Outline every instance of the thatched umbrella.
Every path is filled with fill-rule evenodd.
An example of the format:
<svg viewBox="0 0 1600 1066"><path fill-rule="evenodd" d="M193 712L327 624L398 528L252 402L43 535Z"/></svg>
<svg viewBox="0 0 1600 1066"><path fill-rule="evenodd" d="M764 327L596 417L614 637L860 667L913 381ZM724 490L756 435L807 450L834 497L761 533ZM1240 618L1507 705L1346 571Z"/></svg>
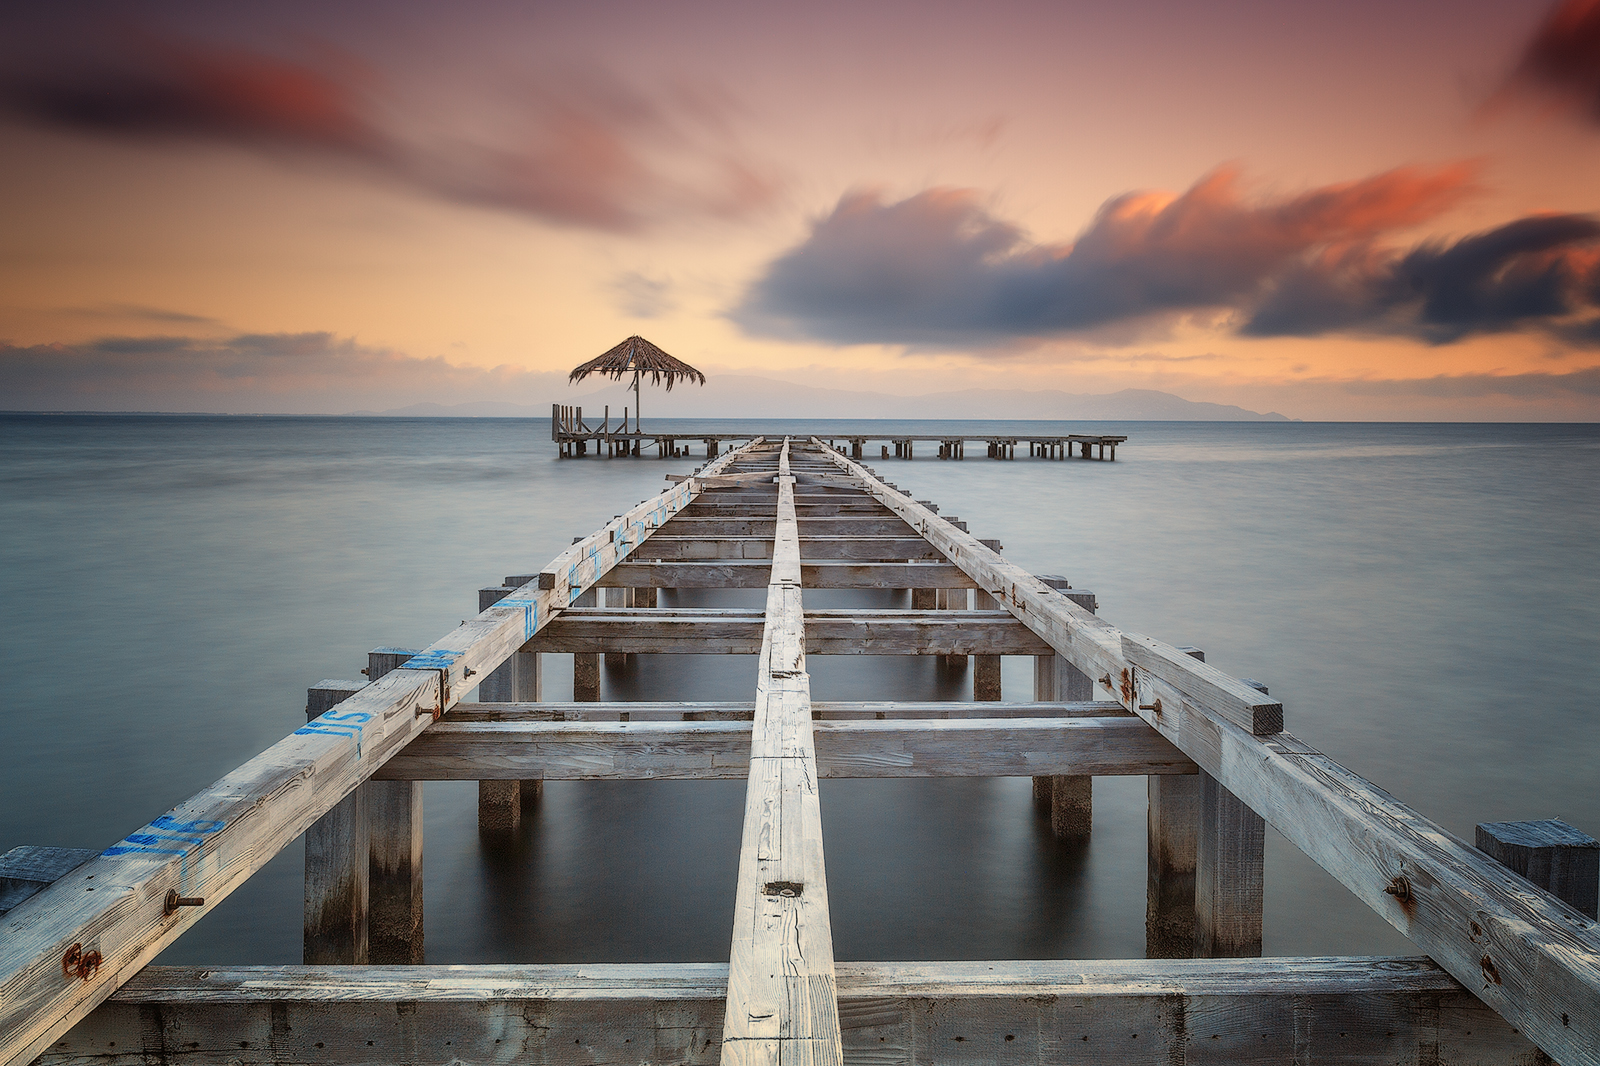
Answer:
<svg viewBox="0 0 1600 1066"><path fill-rule="evenodd" d="M660 385L664 379L669 392L678 380L685 380L704 385L707 379L703 373L666 353L643 337L633 335L602 355L575 368L569 376L569 383L576 383L594 373L620 381L632 372L633 378L632 390L636 393L635 416L637 420L641 374L649 374L652 385Z"/></svg>

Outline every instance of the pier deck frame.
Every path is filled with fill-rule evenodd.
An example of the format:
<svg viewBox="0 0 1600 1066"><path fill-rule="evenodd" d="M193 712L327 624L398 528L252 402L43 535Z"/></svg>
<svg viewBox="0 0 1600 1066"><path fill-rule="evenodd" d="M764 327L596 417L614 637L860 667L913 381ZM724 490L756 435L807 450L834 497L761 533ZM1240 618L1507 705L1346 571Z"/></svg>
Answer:
<svg viewBox="0 0 1600 1066"><path fill-rule="evenodd" d="M1562 1064L1600 1063L1600 942L1594 923L1283 730L1282 703L1171 645L1121 630L843 454L821 441L756 441L720 458L578 542L538 574L507 579L476 618L356 690L283 741L0 916L0 1061L49 1063L596 1062L926 1063L972 1059L1013 1062L1534 1062L1537 1047ZM1117 962L834 963L816 782L823 776L1116 775L1203 781L1271 824L1417 944L1430 959L1190 959ZM146 962L268 860L370 781L745 777L749 781L729 965L147 967ZM520 654L707 650L709 627L722 630L715 651L758 655L755 699L747 704L461 703L473 687ZM1052 655L1090 679L1100 700L926 704L810 703L807 654ZM975 611L806 612L805 587L976 589ZM595 588L767 587L762 613L578 606ZM699 557L683 545L765 538L765 554ZM1213 880L1255 875L1211 856ZM706 519L747 524L747 529L707 529ZM847 516L874 524L851 535Z"/></svg>

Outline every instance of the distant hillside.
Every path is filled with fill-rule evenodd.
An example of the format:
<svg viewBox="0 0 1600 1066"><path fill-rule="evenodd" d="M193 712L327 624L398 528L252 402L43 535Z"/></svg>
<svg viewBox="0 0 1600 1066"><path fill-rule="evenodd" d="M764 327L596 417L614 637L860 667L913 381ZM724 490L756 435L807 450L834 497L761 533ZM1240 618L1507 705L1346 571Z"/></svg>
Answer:
<svg viewBox="0 0 1600 1066"><path fill-rule="evenodd" d="M716 375L703 387L681 386L669 394L656 389L646 393L647 419L652 415L664 418L914 418L1223 421L1286 421L1284 414L1255 412L1237 406L1193 401L1160 390L1128 389L1106 394L1078 394L1055 390L971 389L914 396L810 387L789 382L748 375ZM496 401L478 401L452 405L425 403L381 411L359 411L352 414L404 417L547 417L550 403L533 405ZM599 389L560 396L551 401L586 407L586 414L597 414L608 403L617 415L634 397L617 384Z"/></svg>

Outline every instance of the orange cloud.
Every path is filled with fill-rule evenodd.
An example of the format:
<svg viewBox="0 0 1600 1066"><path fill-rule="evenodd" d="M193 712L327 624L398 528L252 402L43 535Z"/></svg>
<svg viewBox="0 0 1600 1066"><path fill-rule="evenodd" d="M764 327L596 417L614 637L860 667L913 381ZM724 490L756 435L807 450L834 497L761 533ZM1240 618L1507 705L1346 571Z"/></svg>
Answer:
<svg viewBox="0 0 1600 1066"><path fill-rule="evenodd" d="M242 49L163 44L67 62L0 82L0 106L32 122L97 135L224 142L277 150L294 150L354 164L431 196L529 215L559 224L632 232L672 217L739 217L767 205L776 193L776 181L738 151L714 99L683 93L648 96L600 75L528 83L477 110L507 116L499 124L468 137L456 128L430 129L374 76L346 57L322 56L319 63L297 62Z"/></svg>

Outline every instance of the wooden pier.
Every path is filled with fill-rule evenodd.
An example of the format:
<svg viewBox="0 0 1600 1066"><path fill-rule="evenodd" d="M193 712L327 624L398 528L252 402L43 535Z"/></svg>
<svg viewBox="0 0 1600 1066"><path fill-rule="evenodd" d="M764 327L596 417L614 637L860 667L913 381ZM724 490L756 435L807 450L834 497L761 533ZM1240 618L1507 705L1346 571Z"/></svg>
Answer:
<svg viewBox="0 0 1600 1066"><path fill-rule="evenodd" d="M816 435L821 442L856 459L864 458L869 442L882 442L880 458L914 459L916 443L933 444L937 459L965 460L967 443L985 444L988 459L1015 460L1020 445L1028 457L1060 460L1069 458L1115 461L1116 446L1128 439L1125 435L1076 434L1036 434L914 435L889 433L879 434ZM599 423L584 420L582 408L555 404L552 410L552 436L563 459L587 456L592 445L595 455L610 457L640 457L652 453L661 458L690 455L691 444L702 444L705 458L714 458L729 444L754 440L761 435L758 431L696 432L642 430L625 408L619 421L613 423L607 406Z"/></svg>
<svg viewBox="0 0 1600 1066"><path fill-rule="evenodd" d="M1600 939L1595 924L1597 843L1557 821L1481 825L1475 848L1284 730L1284 708L1262 685L1207 666L1202 652L1122 630L1098 615L1094 594L1022 570L929 501L916 501L823 440L754 440L718 458L574 544L544 568L480 590L481 612L426 649L376 649L361 681L324 681L310 691L307 724L221 780L94 856L35 846L0 861L0 1059L9 1066L502 1063L841 1064L1275 1063L1600 1064ZM1145 775L1149 791L1146 959L955 962L835 962L817 782L826 777L1032 776L1039 813L1066 840L1088 833L1094 775ZM728 964L430 966L424 963L421 780L477 780L484 838L513 829L546 780L745 778L748 787ZM1417 957L1261 958L1264 834L1269 823L1415 943ZM305 963L300 966L152 967L150 960L274 856L303 837L306 851ZM641 651L756 655L750 700L732 703L600 703L598 656ZM812 702L807 657L818 655L940 655L970 661L975 699L963 702ZM764 610L658 608L658 588L766 588ZM910 609L811 610L803 599L811 588L910 589ZM574 655L574 701L542 700L541 655ZM1033 656L1033 692L1002 693L999 656Z"/></svg>

